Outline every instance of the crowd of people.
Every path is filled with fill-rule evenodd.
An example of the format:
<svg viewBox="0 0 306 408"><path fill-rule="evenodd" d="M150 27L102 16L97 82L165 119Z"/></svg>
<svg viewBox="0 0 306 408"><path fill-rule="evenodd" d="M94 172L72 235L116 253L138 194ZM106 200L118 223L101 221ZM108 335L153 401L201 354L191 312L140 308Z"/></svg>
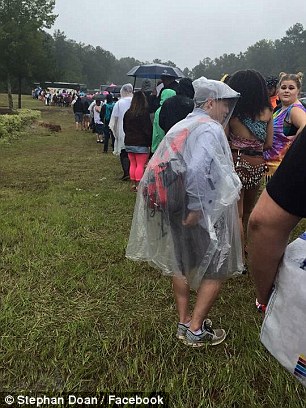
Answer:
<svg viewBox="0 0 306 408"><path fill-rule="evenodd" d="M40 86L32 90L32 97L41 100L45 105L49 106L66 107L70 107L72 102L76 96L77 92L73 90L67 90L65 89L56 91L48 88L43 90Z"/></svg>
<svg viewBox="0 0 306 408"><path fill-rule="evenodd" d="M123 174L121 180L131 180L131 190L137 192L138 185L144 173L146 164L155 151L169 129L176 123L184 118L193 111L194 104L193 100L194 92L192 81L188 78L184 78L177 82L173 76L162 75L155 88L149 79L145 79L140 90L133 93L133 86L130 84L123 85L121 89L121 97L114 107L109 125L110 130L114 136L115 142L114 153L120 157Z"/></svg>
<svg viewBox="0 0 306 408"><path fill-rule="evenodd" d="M304 200L306 176L302 162L306 138L306 108L299 99L302 86L302 73L292 74L281 72L279 78L271 77L265 78L257 71L249 69L238 71L217 81L202 77L193 81L188 78L177 79L164 74L154 87L149 79L145 79L140 90L135 91L129 82L121 87L120 98L116 101L110 93L105 100L96 99L90 100L77 94L72 96L71 105L74 113L76 130L92 130L96 135L96 141L104 145L103 152L107 153L111 142L113 154L119 157L122 170L122 181L130 180L132 192L137 192L135 207L126 254L129 259L147 261L172 278L172 284L178 316L176 336L188 346L200 347L206 344L217 345L226 338L226 330L214 327L208 316L226 278L245 273L248 265L254 276L257 296L256 303L259 310L265 311L272 289L278 266L288 241L289 233L306 214ZM194 309L190 309L190 292L193 288L197 293ZM261 186L266 187L259 197Z"/></svg>
<svg viewBox="0 0 306 408"><path fill-rule="evenodd" d="M223 281L231 276L245 273L248 264L255 278L258 310L264 311L270 296L278 266L287 244L290 232L305 214L303 195L306 177L302 164L303 146L306 142L306 109L299 99L302 83L302 74L280 74L279 78L265 78L256 70L240 70L218 82L202 77L194 81L184 78L173 87L174 78L165 80L160 90L148 92L148 80L145 92L139 91L129 95L129 101L121 112L122 128L117 124L112 128L116 139L120 137L119 153L126 152L130 170L129 174L133 191L138 191L126 254L132 260L147 261L172 278L172 284L178 316L177 337L187 345L194 347L220 344L227 335L223 328L214 328L208 315L221 289ZM194 309L190 309L190 292L193 288L197 294ZM265 180L269 180L258 201L260 187L264 187ZM123 174L127 175L127 164Z"/></svg>
<svg viewBox="0 0 306 408"><path fill-rule="evenodd" d="M124 181L130 180L130 191L137 194L126 252L126 257L134 261L146 261L171 279L173 295L178 316L176 338L187 346L197 348L209 345L214 346L223 342L228 334L224 328L215 326L208 316L219 295L225 280L251 272L255 283L254 309L265 314L274 289L274 283L292 231L306 214L305 198L306 172L304 164L304 154L306 147L306 108L300 99L303 73L291 74L281 72L278 77L265 78L257 70L247 69L224 76L218 81L201 77L193 81L188 78L177 79L164 74L154 87L149 79L144 79L140 90L134 90L130 83L122 85L118 99L109 94L105 99L90 99L75 93L69 102L74 114L75 130L92 130L96 137L96 141L103 144L103 152L107 154L111 143L113 154L119 158L123 174L120 179ZM57 103L46 94L42 96L46 104ZM195 291L195 302L191 302L191 291Z"/></svg>

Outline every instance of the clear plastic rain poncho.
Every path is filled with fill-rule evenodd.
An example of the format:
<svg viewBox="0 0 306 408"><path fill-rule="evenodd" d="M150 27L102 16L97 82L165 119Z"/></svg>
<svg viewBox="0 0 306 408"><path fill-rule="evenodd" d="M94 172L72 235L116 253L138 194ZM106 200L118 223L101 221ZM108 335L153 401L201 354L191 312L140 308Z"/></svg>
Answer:
<svg viewBox="0 0 306 408"><path fill-rule="evenodd" d="M121 86L120 92L121 98L115 103L110 120L109 127L113 132L115 139L113 155L120 155L121 150L125 149L124 139L125 135L123 128L123 120L125 112L130 108L132 98L133 94L133 88L132 84L128 83Z"/></svg>
<svg viewBox="0 0 306 408"><path fill-rule="evenodd" d="M192 288L197 289L203 278L216 279L223 279L242 272L243 268L239 221L237 206L241 185L239 178L235 172L230 149L222 126L226 125L231 115L239 95L224 83L207 79L203 77L193 82L195 90L195 110L171 128L150 160L139 186L126 255L131 260L146 261L158 268L165 274L185 277ZM148 187L152 181L152 170L157 166L167 164L167 172L171 172L171 180L177 180L167 187L168 198L163 206L148 204Z"/></svg>

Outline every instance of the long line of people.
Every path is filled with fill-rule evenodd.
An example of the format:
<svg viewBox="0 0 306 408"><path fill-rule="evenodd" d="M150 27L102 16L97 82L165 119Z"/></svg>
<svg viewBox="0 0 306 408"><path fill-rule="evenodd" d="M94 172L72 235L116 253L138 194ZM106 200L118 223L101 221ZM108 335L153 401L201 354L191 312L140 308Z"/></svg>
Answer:
<svg viewBox="0 0 306 408"><path fill-rule="evenodd" d="M215 329L208 316L221 290L223 280L244 273L249 252L257 292L256 307L264 313L273 288L273 283L291 231L305 214L304 198L305 174L303 163L304 152L302 147L306 145L306 109L299 99L303 74L280 73L279 79L271 78L265 79L257 70L239 70L221 81L199 78L194 81L184 77L179 83L172 77L161 77L162 85L152 89L148 78L143 83L142 90L133 92L133 86L129 83L122 86L119 100L115 102L110 94L103 103L98 99L90 103L77 96L72 103L77 129L92 128L97 137L97 143L103 142L105 154L111 139L114 156L119 156L123 172L122 181L131 180L131 190L137 194L133 218L126 254L132 260L147 261L172 278L172 285L178 317L176 337L187 346L196 347L221 344L228 334L221 328ZM146 199L152 180L150 171L155 163L161 167L167 163L173 173L182 174L181 198L173 208L169 204L174 190L169 189L168 203L162 208L156 201L149 207ZM256 205L261 184L268 169L271 178ZM196 290L196 301L192 311L190 307L190 289ZM248 248L248 232L252 239Z"/></svg>
<svg viewBox="0 0 306 408"><path fill-rule="evenodd" d="M131 189L135 192L149 159L154 153L167 132L178 122L183 119L194 110L194 89L191 78L182 78L179 82L172 76L162 75L156 86L152 86L150 79L144 78L140 92L146 97L142 98L138 92L134 93L133 86L129 83L122 86L119 100L110 94L105 99L93 98L70 92L51 93L42 89L36 90L33 94L47 104L72 107L75 119L75 130L91 130L96 136L97 143L104 143L103 152L108 153L110 140L113 154L119 156L123 174L121 180L131 180ZM250 213L255 203L262 177L269 168L266 179L272 175L297 134L304 126L306 109L298 99L302 83L302 74L280 74L280 78L269 77L265 80L259 72L252 70L241 70L231 75L226 75L221 79L241 95L236 106L226 132L232 152L236 170L243 184L238 206L240 215L241 235L243 240ZM136 152L139 162L131 166L130 159ZM152 129L148 145L148 128ZM139 100L131 106L134 97ZM146 123L142 122L145 113ZM135 114L135 120L130 120ZM136 180L134 165L136 166ZM244 249L247 253L247 244Z"/></svg>
<svg viewBox="0 0 306 408"><path fill-rule="evenodd" d="M96 136L97 143L103 143L103 152L108 153L110 140L113 154L119 156L123 173L121 180L131 180L131 189L137 192L137 186L143 175L147 162L157 149L164 137L171 128L194 110L194 89L191 79L185 78L178 81L172 76L163 75L154 88L150 79L144 79L141 90L134 93L132 85L128 83L122 86L119 100L115 100L110 93L105 100L97 99L70 93L50 93L41 89L34 95L49 103L72 107L75 119L75 130L91 130ZM295 137L301 130L305 124L306 109L298 99L302 84L302 74L289 74L281 73L279 79L272 77L264 78L259 72L252 70L240 70L233 74L224 76L222 80L241 95L238 101L226 131L233 157L236 171L242 182L242 188L238 205L240 218L241 236L243 242L250 213L256 200L263 174L268 179L275 171ZM247 253L247 246L245 242L243 256Z"/></svg>
<svg viewBox="0 0 306 408"><path fill-rule="evenodd" d="M285 145L285 152L291 144L296 134L300 132L304 124L304 114L306 110L299 98L302 82L302 74L281 74L279 80L273 77L264 78L258 71L248 69L239 71L226 78L226 82L241 94L230 123L226 130L227 135L232 150L237 172L243 180L243 191L246 198L241 201L241 215L244 201L245 213L243 222L245 230L250 212L253 207L262 176L269 167L269 175L273 173L283 154L280 150L280 145ZM161 77L165 84L160 92L152 88L148 79L144 79L142 90L146 97L145 108L151 114L152 128L152 139L150 151L150 157L156 150L160 142L173 125L186 117L194 108L193 96L194 90L190 78L184 78L177 82L173 77L165 79ZM115 153L122 156L127 157L124 147L124 132L121 126L117 139L120 146ZM122 88L129 86L129 97L124 110L121 110L118 120L123 125L124 114L130 105L132 94L132 84L127 84ZM292 95L289 103L287 103L288 95L282 90L285 86ZM245 161L251 170L246 171ZM126 167L123 178L127 178ZM284 135L281 129L284 122ZM112 129L115 134L117 129Z"/></svg>
<svg viewBox="0 0 306 408"><path fill-rule="evenodd" d="M33 90L32 91L32 95L33 99L38 99L42 101L45 105L49 106L66 107L70 107L73 100L74 100L75 96L78 93L75 91L64 90L66 89L56 91L48 88L47 89L43 89L40 87L38 87Z"/></svg>
<svg viewBox="0 0 306 408"><path fill-rule="evenodd" d="M109 125L115 139L114 155L119 155L123 172L121 180L131 180L131 191L137 191L137 187L143 175L147 163L149 159L154 153L165 134L173 125L186 117L188 113L192 112L194 105L193 101L194 91L191 79L185 77L178 83L174 77L163 75L160 82L153 90L150 79L144 79L141 89L133 94L133 88L131 84L126 84L121 87L121 97L114 107ZM167 104L163 105L166 100Z"/></svg>
<svg viewBox="0 0 306 408"><path fill-rule="evenodd" d="M199 347L208 343L214 345L221 343L227 337L224 329L213 329L208 314L216 299L224 279L236 273L245 273L248 260L247 226L250 215L258 198L260 186L269 167L271 176L295 140L306 135L306 110L299 98L302 85L302 74L280 74L277 84L254 70L241 70L221 81L209 80L203 77L189 83L188 79L181 80L174 91L172 87L165 86L162 91L148 92L148 80L145 84L145 93L137 92L129 97L130 106L121 117L125 139L118 133L118 123L113 129L115 138L120 136L121 150L127 152L131 163L130 168L131 189L138 192L126 256L134 260L146 260L157 267L165 274L173 277L173 288L179 319L176 336L189 346ZM180 193L185 197L183 207L174 211L170 206L161 207L157 202L150 207L145 201L148 196L148 187L152 188L152 170L155 164L159 166L173 166L172 174L182 171L185 191ZM191 287L197 290L198 297L192 314L189 310L189 292ZM268 296L259 288L257 306L259 310L265 310L266 306L259 302L267 302ZM272 81L275 86L279 104L273 109L270 97L274 97L273 104L278 100L267 87ZM255 259L252 245L252 268L259 269L253 262L260 262L260 256ZM156 177L153 181L156 185L154 192L159 191ZM151 149L152 159L148 154L152 134ZM174 190L168 189L168 201ZM273 242L265 242L266 247L273 246ZM148 118L153 109L153 121ZM271 289L271 278L266 288ZM182 151L177 148L183 144ZM168 78L167 84L173 82Z"/></svg>
<svg viewBox="0 0 306 408"><path fill-rule="evenodd" d="M129 83L122 86L119 100L115 102L110 94L104 103L98 99L91 102L77 95L72 102L75 118L76 130L92 128L97 137L97 143L103 143L106 154L111 139L114 156L119 156L123 173L121 180L131 180L131 191L137 192L133 219L126 254L127 258L138 261L147 261L172 278L172 286L178 317L176 337L187 346L196 347L221 344L228 334L223 328L214 328L208 316L221 290L223 281L229 277L245 273L249 262L254 276L257 298L254 303L260 312L265 312L273 289L273 283L291 231L305 214L304 196L305 174L303 163L303 148L306 138L306 108L299 99L302 86L302 73L290 74L281 72L278 78L265 78L257 71L248 69L238 71L218 82L202 77L193 81L184 77L179 83L172 77L164 77L155 89L151 89L150 81L146 78L140 91L133 91L133 86ZM163 180L165 190L176 180L181 179L179 197L175 187L167 189L168 198L162 203L148 200L149 188L156 193L160 182L152 171L155 166L167 169ZM270 180L256 204L265 174ZM190 307L190 289L196 290L196 301L194 307Z"/></svg>

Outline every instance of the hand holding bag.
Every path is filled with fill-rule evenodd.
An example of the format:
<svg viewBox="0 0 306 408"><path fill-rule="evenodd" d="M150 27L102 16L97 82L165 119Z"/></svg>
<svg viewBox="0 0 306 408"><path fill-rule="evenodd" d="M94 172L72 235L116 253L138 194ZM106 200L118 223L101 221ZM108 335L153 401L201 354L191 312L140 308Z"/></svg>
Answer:
<svg viewBox="0 0 306 408"><path fill-rule="evenodd" d="M271 354L292 374L306 387L306 232L287 246L282 263L280 265L277 277L275 283L275 288L270 298L261 331L261 341Z"/></svg>

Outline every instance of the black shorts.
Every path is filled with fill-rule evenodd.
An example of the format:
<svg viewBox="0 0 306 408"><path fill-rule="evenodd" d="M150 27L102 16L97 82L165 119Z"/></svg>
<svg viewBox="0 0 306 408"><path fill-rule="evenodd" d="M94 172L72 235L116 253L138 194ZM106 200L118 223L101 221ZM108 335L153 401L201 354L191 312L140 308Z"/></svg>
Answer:
<svg viewBox="0 0 306 408"><path fill-rule="evenodd" d="M104 131L104 127L103 124L97 124L96 122L95 127L95 133L96 133L100 135L101 135L105 132L102 131Z"/></svg>

